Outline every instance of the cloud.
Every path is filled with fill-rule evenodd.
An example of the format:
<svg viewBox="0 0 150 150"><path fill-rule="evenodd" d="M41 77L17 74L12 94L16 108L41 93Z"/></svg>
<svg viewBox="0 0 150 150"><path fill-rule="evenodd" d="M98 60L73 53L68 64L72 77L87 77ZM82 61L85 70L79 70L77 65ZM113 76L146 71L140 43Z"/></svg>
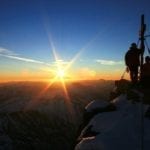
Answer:
<svg viewBox="0 0 150 150"><path fill-rule="evenodd" d="M45 65L50 66L50 64L37 60L28 58L21 57L17 54L12 51L9 50L4 48L0 47L0 56L12 59L26 62L33 63L41 64Z"/></svg>
<svg viewBox="0 0 150 150"><path fill-rule="evenodd" d="M22 61L26 62L30 62L35 63L43 64L45 63L40 61L27 58L20 57L16 56L7 55L3 54L0 54L0 56L3 56L4 57L13 59Z"/></svg>
<svg viewBox="0 0 150 150"><path fill-rule="evenodd" d="M16 56L18 54L16 54L12 51L9 50L2 47L0 47L0 54L5 55L9 55L13 56L11 55Z"/></svg>
<svg viewBox="0 0 150 150"><path fill-rule="evenodd" d="M109 60L97 59L96 62L101 64L104 65L119 65L123 64L123 61L117 61Z"/></svg>

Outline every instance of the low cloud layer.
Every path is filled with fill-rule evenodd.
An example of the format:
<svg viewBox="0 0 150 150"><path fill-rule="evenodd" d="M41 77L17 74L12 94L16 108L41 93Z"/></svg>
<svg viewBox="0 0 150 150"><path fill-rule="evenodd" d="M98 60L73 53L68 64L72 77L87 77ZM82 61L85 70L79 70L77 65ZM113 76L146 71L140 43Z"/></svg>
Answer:
<svg viewBox="0 0 150 150"><path fill-rule="evenodd" d="M119 65L123 64L123 61L117 61L109 60L97 59L96 62L101 64L104 65Z"/></svg>

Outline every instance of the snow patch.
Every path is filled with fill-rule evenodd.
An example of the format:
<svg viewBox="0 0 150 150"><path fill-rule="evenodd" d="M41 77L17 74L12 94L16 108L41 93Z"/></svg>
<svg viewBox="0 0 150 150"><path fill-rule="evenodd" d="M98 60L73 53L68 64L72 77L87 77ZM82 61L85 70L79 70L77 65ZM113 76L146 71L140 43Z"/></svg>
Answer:
<svg viewBox="0 0 150 150"><path fill-rule="evenodd" d="M88 137L83 139L79 142L75 148L75 150L115 150L119 149L124 150L139 150L141 146L142 129L141 115L143 115L144 119L143 126L144 124L144 150L149 150L150 148L150 119L145 117L144 116L145 111L148 109L148 105L143 105L143 112L141 112L141 103L139 102L132 103L134 102L127 100L125 93L124 95L121 95L115 99L110 103L112 103L117 107L116 111L99 113L94 116L88 124L82 131L80 137L81 138L83 137L82 136L86 134L86 131L90 126L92 131L100 133L91 138ZM93 102L92 105L89 105L90 110L97 108L98 104ZM105 106L105 104L101 103L103 104L98 106Z"/></svg>

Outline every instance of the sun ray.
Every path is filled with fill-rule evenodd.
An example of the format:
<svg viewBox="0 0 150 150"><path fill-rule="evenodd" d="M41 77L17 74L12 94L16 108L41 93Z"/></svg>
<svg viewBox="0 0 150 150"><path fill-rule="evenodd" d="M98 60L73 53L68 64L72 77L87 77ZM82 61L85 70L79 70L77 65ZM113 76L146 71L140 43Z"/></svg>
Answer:
<svg viewBox="0 0 150 150"><path fill-rule="evenodd" d="M63 79L61 77L61 81L64 92L65 96L67 100L71 100L70 99L66 86L66 85Z"/></svg>
<svg viewBox="0 0 150 150"><path fill-rule="evenodd" d="M71 115L70 119L73 121L72 119L75 117L75 113L70 99L69 93L67 89L66 85L62 77L61 80L61 81L63 88L66 100L67 101L65 101L69 112Z"/></svg>
<svg viewBox="0 0 150 150"><path fill-rule="evenodd" d="M31 108L31 107L39 105L42 97L43 95L54 83L59 81L61 83L63 91L64 91L64 96L66 100L66 102L65 100L69 113L70 111L71 119L73 116L72 117L73 113L73 109L68 92L65 81L64 79L66 70L63 66L62 62L59 60L61 60L58 55L56 51L56 48L53 41L51 36L49 32L47 32L48 34L49 43L52 50L52 54L53 54L56 65L56 71L55 75L53 79L51 79L50 83L37 95L31 103L29 103L27 109Z"/></svg>
<svg viewBox="0 0 150 150"><path fill-rule="evenodd" d="M63 61L61 61L60 57L58 55L54 42L50 33L48 30L50 28L46 28L49 42L52 52L55 62L56 65L55 74L54 78L52 79L51 80L47 86L36 96L36 100L35 103L38 104L40 99L42 96L54 83L59 81L62 86L63 92L64 90L64 94L66 101L66 103L70 113L73 114L73 106L72 106L69 94L66 83L65 82L66 73L70 67L71 67L73 63L75 63L80 56L82 52L88 48L95 40L97 37L97 36L91 39L85 46L81 48L75 56L71 59L69 63L64 66Z"/></svg>
<svg viewBox="0 0 150 150"><path fill-rule="evenodd" d="M28 102L28 103L24 109L24 111L25 111L29 109L39 105L41 103L41 99L43 95L53 84L54 83L56 82L57 78L58 77L53 78L53 81L52 79L50 83L46 85L47 86L43 88L45 89L41 89L43 90L39 92L32 100L33 101Z"/></svg>
<svg viewBox="0 0 150 150"><path fill-rule="evenodd" d="M100 33L101 32L98 33L91 39L85 44L86 45L82 47L76 55L72 58L70 62L65 69L66 70L68 70L71 66L80 56L94 41L99 37Z"/></svg>

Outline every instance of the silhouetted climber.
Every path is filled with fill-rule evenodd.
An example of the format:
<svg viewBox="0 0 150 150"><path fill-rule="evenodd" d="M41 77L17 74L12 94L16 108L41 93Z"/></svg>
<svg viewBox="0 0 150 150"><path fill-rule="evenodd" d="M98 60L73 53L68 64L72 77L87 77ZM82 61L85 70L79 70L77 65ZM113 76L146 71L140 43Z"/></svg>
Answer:
<svg viewBox="0 0 150 150"><path fill-rule="evenodd" d="M145 57L145 62L142 67L141 76L141 84L145 87L150 87L150 57L148 56Z"/></svg>
<svg viewBox="0 0 150 150"><path fill-rule="evenodd" d="M129 69L130 74L130 78L132 82L133 83L137 83L138 79L138 69L140 65L140 54L142 53L141 49L138 49L136 43L132 43L130 49L126 52L125 57L125 61L128 71Z"/></svg>

